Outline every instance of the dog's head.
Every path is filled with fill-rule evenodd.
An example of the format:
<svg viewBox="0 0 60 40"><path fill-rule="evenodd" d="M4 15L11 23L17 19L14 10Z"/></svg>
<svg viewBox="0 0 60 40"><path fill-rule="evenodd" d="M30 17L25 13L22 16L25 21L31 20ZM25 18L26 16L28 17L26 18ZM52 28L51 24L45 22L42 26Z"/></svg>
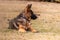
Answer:
<svg viewBox="0 0 60 40"><path fill-rule="evenodd" d="M31 19L33 19L34 20L37 19L37 16L33 13L33 11L31 10L32 4L28 4L25 9L25 15L27 15L31 17ZM31 15L31 16L30 16Z"/></svg>
<svg viewBox="0 0 60 40"><path fill-rule="evenodd" d="M37 14L36 16L32 10L31 11L32 4L28 4L27 7L28 10L29 8L31 15L31 19L35 20L36 18L37 20Z"/></svg>

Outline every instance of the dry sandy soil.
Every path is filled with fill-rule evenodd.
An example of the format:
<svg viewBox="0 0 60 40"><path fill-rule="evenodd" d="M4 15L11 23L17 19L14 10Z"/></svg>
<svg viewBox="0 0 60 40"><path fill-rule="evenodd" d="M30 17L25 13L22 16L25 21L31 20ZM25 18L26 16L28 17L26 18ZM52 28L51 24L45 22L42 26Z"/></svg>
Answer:
<svg viewBox="0 0 60 40"><path fill-rule="evenodd" d="M60 4L56 3L40 2L35 2L21 1L2 1L4 2L0 1L0 40L60 40ZM14 30L8 29L9 23L8 19L11 19L17 16L17 14L18 16L20 12L24 9L27 4L29 4L30 2L33 6L32 5L32 10L35 12L33 13L40 14L40 16L38 16L38 19L33 21L32 19L31 23L32 22L33 29L34 28L40 32L38 33L27 32L25 33L21 33L16 30Z"/></svg>

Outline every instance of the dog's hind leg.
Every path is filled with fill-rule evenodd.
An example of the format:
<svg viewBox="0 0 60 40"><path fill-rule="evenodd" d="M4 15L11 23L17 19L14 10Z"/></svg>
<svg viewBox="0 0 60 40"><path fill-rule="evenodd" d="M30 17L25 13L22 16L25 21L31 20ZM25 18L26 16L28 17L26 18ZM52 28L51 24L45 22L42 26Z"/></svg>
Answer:
<svg viewBox="0 0 60 40"><path fill-rule="evenodd" d="M26 31L23 25L20 24L19 27L19 32L26 32Z"/></svg>

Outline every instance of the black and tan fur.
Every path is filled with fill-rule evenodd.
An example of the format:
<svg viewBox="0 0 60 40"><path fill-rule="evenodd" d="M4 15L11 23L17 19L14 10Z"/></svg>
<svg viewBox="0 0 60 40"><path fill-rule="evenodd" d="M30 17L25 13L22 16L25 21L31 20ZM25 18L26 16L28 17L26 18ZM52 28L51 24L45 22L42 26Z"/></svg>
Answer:
<svg viewBox="0 0 60 40"><path fill-rule="evenodd" d="M17 29L21 32L26 32L28 30L32 32L36 32L36 30L32 28L30 21L33 20L37 19L37 16L35 15L31 9L32 4L28 4L24 10L15 18L11 20L10 19L9 26L10 24L9 28L13 29Z"/></svg>

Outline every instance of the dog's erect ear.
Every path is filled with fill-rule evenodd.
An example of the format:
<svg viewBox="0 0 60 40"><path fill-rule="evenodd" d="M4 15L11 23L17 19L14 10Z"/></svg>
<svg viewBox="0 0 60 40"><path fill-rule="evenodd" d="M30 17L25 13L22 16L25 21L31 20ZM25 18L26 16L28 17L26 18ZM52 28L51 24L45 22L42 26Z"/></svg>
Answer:
<svg viewBox="0 0 60 40"><path fill-rule="evenodd" d="M32 4L29 4L26 6L29 10L31 8Z"/></svg>

